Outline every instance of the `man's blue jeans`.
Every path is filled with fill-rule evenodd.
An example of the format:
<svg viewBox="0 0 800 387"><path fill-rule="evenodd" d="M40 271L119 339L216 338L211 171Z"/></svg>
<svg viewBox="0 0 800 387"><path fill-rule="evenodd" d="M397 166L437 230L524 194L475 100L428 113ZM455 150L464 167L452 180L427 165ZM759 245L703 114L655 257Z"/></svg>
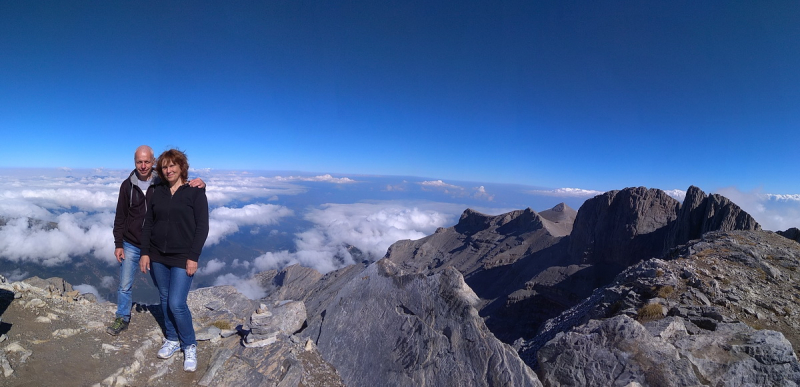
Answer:
<svg viewBox="0 0 800 387"><path fill-rule="evenodd" d="M120 271L119 284L117 298L117 302L118 306L116 314L116 318L123 318L124 321L129 322L131 317L132 299L132 285L135 279L135 275L139 271L140 249L125 240L123 246L125 258L120 264Z"/></svg>
<svg viewBox="0 0 800 387"><path fill-rule="evenodd" d="M165 334L166 340L177 341L181 342L181 349L185 349L192 345L196 345L195 333L192 321L191 313L187 304L187 299L193 278L187 274L185 267L174 267L151 261L151 267L150 274L159 291L162 312L164 317Z"/></svg>

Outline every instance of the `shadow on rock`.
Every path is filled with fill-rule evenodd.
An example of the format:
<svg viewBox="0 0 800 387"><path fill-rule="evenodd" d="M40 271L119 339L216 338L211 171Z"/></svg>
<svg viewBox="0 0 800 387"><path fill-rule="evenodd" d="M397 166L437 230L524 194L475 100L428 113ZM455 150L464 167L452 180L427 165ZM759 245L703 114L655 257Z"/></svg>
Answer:
<svg viewBox="0 0 800 387"><path fill-rule="evenodd" d="M148 313L153 316L153 317L158 324L161 330L162 334L165 334L165 321L161 306L160 304L145 304L133 303L133 309L138 313Z"/></svg>
<svg viewBox="0 0 800 387"><path fill-rule="evenodd" d="M0 316L4 315L3 314L14 299L14 292L4 289L0 289Z"/></svg>
<svg viewBox="0 0 800 387"><path fill-rule="evenodd" d="M14 292L2 289L0 289L0 316L2 316L5 312L11 303L14 299ZM3 322L0 322L0 335L6 334L10 331L12 324Z"/></svg>

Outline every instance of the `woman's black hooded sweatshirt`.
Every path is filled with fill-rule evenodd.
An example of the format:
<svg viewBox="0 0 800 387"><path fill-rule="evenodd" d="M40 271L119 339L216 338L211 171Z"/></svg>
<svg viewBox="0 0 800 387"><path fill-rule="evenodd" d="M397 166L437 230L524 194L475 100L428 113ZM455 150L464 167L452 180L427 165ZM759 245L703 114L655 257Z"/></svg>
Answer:
<svg viewBox="0 0 800 387"><path fill-rule="evenodd" d="M151 255L151 259L162 254L185 254L188 260L198 261L209 232L209 215L207 199L204 188L191 187L187 184L180 186L173 196L166 184L156 185L145 219L142 235L141 255ZM160 254L151 254L151 250L157 250Z"/></svg>

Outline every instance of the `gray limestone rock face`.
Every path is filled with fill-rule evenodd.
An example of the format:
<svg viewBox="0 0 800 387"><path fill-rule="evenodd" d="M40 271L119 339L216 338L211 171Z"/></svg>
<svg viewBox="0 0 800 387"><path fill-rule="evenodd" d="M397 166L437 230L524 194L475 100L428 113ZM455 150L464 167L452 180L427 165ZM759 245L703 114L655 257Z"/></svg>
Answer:
<svg viewBox="0 0 800 387"><path fill-rule="evenodd" d="M707 198L706 215L704 219L703 232L716 231L749 230L761 230L760 225L747 213L734 203L723 196L716 194L712 194Z"/></svg>
<svg viewBox="0 0 800 387"><path fill-rule="evenodd" d="M789 239L793 240L797 242L800 242L800 229L799 229L795 227L792 227L784 231L777 231L776 233Z"/></svg>
<svg viewBox="0 0 800 387"><path fill-rule="evenodd" d="M661 190L638 187L615 191L611 191L587 200L578 211L570 238L569 254L581 263L595 263L610 264L623 268L642 259L660 256L663 251L669 228L676 219L680 203Z"/></svg>
<svg viewBox="0 0 800 387"><path fill-rule="evenodd" d="M755 330L742 323L719 324L713 333L706 333L684 336L672 343L682 357L689 360L700 377L711 385L732 387L749 385L756 386L795 385L800 383L800 365L791 345L780 332L768 330Z"/></svg>
<svg viewBox="0 0 800 387"><path fill-rule="evenodd" d="M223 321L228 322L234 326L245 322L250 315L259 305L258 301L251 300L237 291L235 287L229 285L201 288L191 291L187 298L187 304L192 312L194 319L206 324L212 324L216 321Z"/></svg>
<svg viewBox="0 0 800 387"><path fill-rule="evenodd" d="M795 296L800 264L800 245L771 232L755 231L708 232L678 249L675 260L650 259L630 267L618 275L612 283L595 291L592 296L543 325L543 329L535 339L518 343L522 359L538 369L544 385L624 385L635 382L644 385L794 386L800 384L800 364L794 350L800 343L800 305Z"/></svg>
<svg viewBox="0 0 800 387"><path fill-rule="evenodd" d="M616 265L622 269L642 260L661 256L672 248L701 237L704 233L713 231L760 230L760 225L748 214L737 205L721 195L713 194L708 196L696 186L690 186L682 205L661 190L641 187L608 192L588 200L579 209L570 238L569 252L573 258L583 263L599 263Z"/></svg>
<svg viewBox="0 0 800 387"><path fill-rule="evenodd" d="M539 350L537 355L543 384L549 385L596 386L626 386L634 382L644 385L675 386L689 386L702 384L693 371L691 362L680 356L677 349L661 338L653 335L643 326L634 320L624 315L604 320L592 320L588 323L565 333L561 333Z"/></svg>
<svg viewBox="0 0 800 387"><path fill-rule="evenodd" d="M604 320L593 320L568 332L559 334L538 352L542 382L546 385L607 386L625 386L635 382L641 385L677 386L700 385L729 386L756 385L791 385L800 381L800 367L791 345L779 332L765 330L757 331L742 323L720 324L712 331L699 330L697 334L687 334L685 329L677 329L677 334L652 332L630 317L620 315ZM675 333L675 324L684 324L681 318L673 318L673 324L661 326Z"/></svg>
<svg viewBox="0 0 800 387"><path fill-rule="evenodd" d="M565 236L571 233L574 221L577 214L577 211L573 209L564 203L560 203L552 208L538 213L543 218L551 222L551 226L549 229L554 236Z"/></svg>
<svg viewBox="0 0 800 387"><path fill-rule="evenodd" d="M63 279L59 277L53 277L46 279L42 279L38 277L31 277L22 281L32 286L43 289L49 291L52 295L62 296L66 293L73 291L72 285L67 282Z"/></svg>
<svg viewBox="0 0 800 387"><path fill-rule="evenodd" d="M671 232L671 245L666 246L667 249L684 244L690 240L699 239L704 233L712 231L753 230L761 230L760 225L748 214L737 205L721 195L715 194L707 196L699 187L691 186L687 191L683 204L680 209L678 219Z"/></svg>
<svg viewBox="0 0 800 387"><path fill-rule="evenodd" d="M397 264L406 271L421 272L435 272L446 267L454 267L466 277L480 271L511 264L524 257L553 245L570 232L575 211L562 204L548 211L549 220L529 208L494 216L485 215L467 208L456 225L449 228L441 228L434 234L415 241L405 240L397 242L390 247L385 257Z"/></svg>
<svg viewBox="0 0 800 387"><path fill-rule="evenodd" d="M298 386L319 387L339 387L344 385L336 370L322 358L314 345L283 334L278 334L273 342L266 346L254 347L245 347L237 341L229 341L222 347L216 350L209 361L208 369L198 383L202 386L224 387L259 386L294 387Z"/></svg>
<svg viewBox="0 0 800 387"><path fill-rule="evenodd" d="M280 270L270 270L256 274L256 278L262 286L270 295L270 299L279 300L302 300L308 292L324 275L312 268L305 267L295 264Z"/></svg>
<svg viewBox="0 0 800 387"><path fill-rule="evenodd" d="M422 274L405 274L391 261L383 259L370 266L340 289L337 295L327 306L316 343L323 357L337 369L345 384L349 386L541 386L533 371L524 364L512 348L496 339L486 327L474 306L479 299L464 282L460 272L450 268L429 276Z"/></svg>
<svg viewBox="0 0 800 387"><path fill-rule="evenodd" d="M696 186L690 186L686 193L683 203L681 206L676 224L671 231L670 239L673 245L681 245L693 239L697 239L702 235L704 227L704 220L706 216L706 194Z"/></svg>

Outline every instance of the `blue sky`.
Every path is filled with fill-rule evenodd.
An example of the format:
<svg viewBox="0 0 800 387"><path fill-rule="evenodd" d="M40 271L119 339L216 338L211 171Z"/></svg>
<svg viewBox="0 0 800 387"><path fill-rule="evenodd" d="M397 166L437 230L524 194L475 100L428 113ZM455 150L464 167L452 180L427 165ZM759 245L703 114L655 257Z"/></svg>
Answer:
<svg viewBox="0 0 800 387"><path fill-rule="evenodd" d="M130 168L133 148L145 142L159 151L175 145L187 151L193 167L229 170L280 170L357 175L421 176L433 179L519 184L553 188L570 187L603 191L635 186L685 190L692 183L710 192L726 188L775 194L800 194L796 157L800 134L800 3L796 1L663 1L659 2L491 1L358 1L336 2L280 1L247 2L165 1L82 1L78 2L4 1L0 5L0 167Z"/></svg>

